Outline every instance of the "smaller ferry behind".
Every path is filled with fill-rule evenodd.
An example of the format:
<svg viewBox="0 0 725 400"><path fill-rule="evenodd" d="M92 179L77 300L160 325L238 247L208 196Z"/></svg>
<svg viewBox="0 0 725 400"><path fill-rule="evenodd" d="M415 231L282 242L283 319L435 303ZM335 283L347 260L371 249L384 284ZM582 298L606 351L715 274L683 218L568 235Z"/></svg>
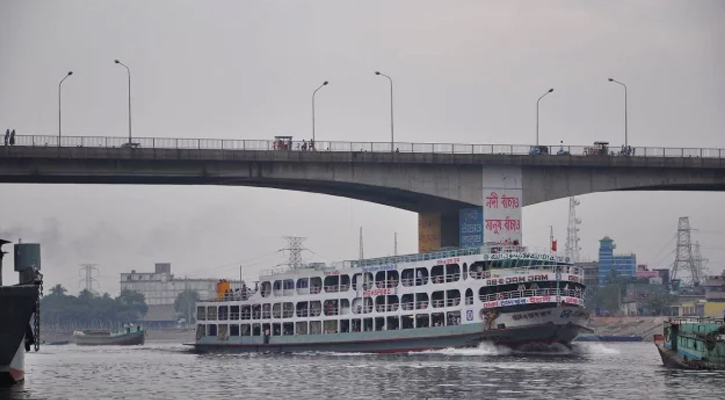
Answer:
<svg viewBox="0 0 725 400"><path fill-rule="evenodd" d="M702 317L681 317L679 318L671 318L664 323L663 334L654 334L654 342L665 366L673 368L707 370L725 370L725 322L721 319Z"/></svg>
<svg viewBox="0 0 725 400"><path fill-rule="evenodd" d="M145 331L141 326L130 324L126 324L122 329L108 330L91 330L75 331L73 334L73 343L80 346L116 345L143 345L145 342Z"/></svg>

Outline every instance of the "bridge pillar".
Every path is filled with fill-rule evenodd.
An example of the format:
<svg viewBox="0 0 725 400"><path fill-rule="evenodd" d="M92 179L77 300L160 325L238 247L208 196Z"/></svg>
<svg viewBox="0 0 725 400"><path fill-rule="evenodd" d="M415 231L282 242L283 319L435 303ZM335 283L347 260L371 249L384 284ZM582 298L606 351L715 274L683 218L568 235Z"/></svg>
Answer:
<svg viewBox="0 0 725 400"><path fill-rule="evenodd" d="M467 238L469 236L462 234L462 229L465 225L463 221L464 213L470 212L470 209L451 208L439 211L420 212L418 216L419 236L419 252L425 252L434 251L444 247L470 247L461 242L461 238ZM481 215L479 231L480 241L468 244L478 245L482 244L482 214L480 212L476 215ZM474 210L480 210L480 207L472 209Z"/></svg>

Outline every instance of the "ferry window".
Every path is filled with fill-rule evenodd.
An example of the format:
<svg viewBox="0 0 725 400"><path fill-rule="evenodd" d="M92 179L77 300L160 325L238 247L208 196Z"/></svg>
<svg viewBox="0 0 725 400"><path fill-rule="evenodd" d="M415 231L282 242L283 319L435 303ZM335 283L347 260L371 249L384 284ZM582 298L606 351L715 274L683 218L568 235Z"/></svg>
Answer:
<svg viewBox="0 0 725 400"><path fill-rule="evenodd" d="M255 323L253 324L252 325L252 336L261 336L261 330L260 325L259 323Z"/></svg>
<svg viewBox="0 0 725 400"><path fill-rule="evenodd" d="M394 288L398 286L399 278L399 276L398 271L387 271L387 287L390 288Z"/></svg>
<svg viewBox="0 0 725 400"><path fill-rule="evenodd" d="M412 315L406 315L400 317L401 319L402 329L413 329L414 327L414 320Z"/></svg>
<svg viewBox="0 0 725 400"><path fill-rule="evenodd" d="M442 265L437 265L431 268L431 280L433 284L443 283L445 279L444 278L444 266Z"/></svg>
<svg viewBox="0 0 725 400"><path fill-rule="evenodd" d="M364 332L365 331L372 331L373 329L373 318L365 318L363 321Z"/></svg>
<svg viewBox="0 0 725 400"><path fill-rule="evenodd" d="M464 263L463 266L463 278L464 280L467 279L468 275L468 267L467 263Z"/></svg>
<svg viewBox="0 0 725 400"><path fill-rule="evenodd" d="M231 324L230 327L230 336L240 336L239 325L235 324Z"/></svg>
<svg viewBox="0 0 725 400"><path fill-rule="evenodd" d="M273 323L272 326L272 336L280 336L281 334L281 324L279 323Z"/></svg>
<svg viewBox="0 0 725 400"><path fill-rule="evenodd" d="M249 336L251 335L251 331L250 326L249 324L241 324L240 327L240 335L243 336Z"/></svg>
<svg viewBox="0 0 725 400"><path fill-rule="evenodd" d="M321 312L321 302L319 301L313 301L311 302L310 303L310 316L320 316Z"/></svg>
<svg viewBox="0 0 725 400"><path fill-rule="evenodd" d="M207 324L208 332L207 336L217 336L217 325L215 324L209 324L208 326Z"/></svg>
<svg viewBox="0 0 725 400"><path fill-rule="evenodd" d="M426 268L421 267L416 269L415 285L418 286L426 285L428 281L428 269Z"/></svg>
<svg viewBox="0 0 725 400"><path fill-rule="evenodd" d="M397 311L399 307L399 297L396 295L388 295L387 298L387 303L386 310L389 311Z"/></svg>
<svg viewBox="0 0 725 400"><path fill-rule="evenodd" d="M349 275L341 275L340 278L340 292L345 292L349 290L350 286L350 279Z"/></svg>
<svg viewBox="0 0 725 400"><path fill-rule="evenodd" d="M251 307L247 305L248 306L242 306L240 316L242 320L249 320L251 317Z"/></svg>
<svg viewBox="0 0 725 400"><path fill-rule="evenodd" d="M262 326L262 336L270 336L271 334L271 328L269 323L263 323Z"/></svg>
<svg viewBox="0 0 725 400"><path fill-rule="evenodd" d="M387 318L387 330L395 330L399 329L399 318L396 316L390 316L388 317Z"/></svg>
<svg viewBox="0 0 725 400"><path fill-rule="evenodd" d="M310 321L310 334L320 334L321 332L321 322L319 321Z"/></svg>
<svg viewBox="0 0 725 400"><path fill-rule="evenodd" d="M444 307L445 304L444 291L437 291L432 293L431 297L432 307L435 308L439 308Z"/></svg>
<svg viewBox="0 0 725 400"><path fill-rule="evenodd" d="M268 303L262 305L262 318L265 319L270 319L271 317L271 305Z"/></svg>
<svg viewBox="0 0 725 400"><path fill-rule="evenodd" d="M471 288L468 288L465 293L466 299L466 305L472 305L474 302L473 292Z"/></svg>
<svg viewBox="0 0 725 400"><path fill-rule="evenodd" d="M206 308L203 306L199 306L198 308L197 306L196 319L200 321L204 321L205 320L206 312Z"/></svg>
<svg viewBox="0 0 725 400"><path fill-rule="evenodd" d="M338 321L336 320L328 320L323 322L323 328L324 328L323 332L326 334L333 334L338 333Z"/></svg>
<svg viewBox="0 0 725 400"><path fill-rule="evenodd" d="M196 336L199 340L200 339L206 335L206 326L202 324L198 324L197 327Z"/></svg>
<svg viewBox="0 0 725 400"><path fill-rule="evenodd" d="M296 283L297 290L297 294L300 295L304 295L309 294L309 279L307 278L302 278L297 280L297 285Z"/></svg>
<svg viewBox="0 0 725 400"><path fill-rule="evenodd" d="M375 308L376 312L385 312L386 306L385 307L386 296L384 295L380 295L375 298Z"/></svg>
<svg viewBox="0 0 725 400"><path fill-rule="evenodd" d="M339 302L338 298L333 300L325 300L323 306L324 304L324 313L326 316L330 316L339 315Z"/></svg>
<svg viewBox="0 0 725 400"><path fill-rule="evenodd" d="M283 281L284 296L292 295L293 294L293 290L295 287L295 283L293 279L287 279Z"/></svg>
<svg viewBox="0 0 725 400"><path fill-rule="evenodd" d="M447 307L458 306L460 303L460 291L457 289L452 289L454 290L450 290L446 291L446 305Z"/></svg>
<svg viewBox="0 0 725 400"><path fill-rule="evenodd" d="M314 277L310 279L310 293L313 294L317 294L321 292L322 288L322 279L319 277Z"/></svg>
<svg viewBox="0 0 725 400"><path fill-rule="evenodd" d="M280 280L276 280L278 281L274 281L273 288L273 292L274 296L282 296L282 281Z"/></svg>
<svg viewBox="0 0 725 400"><path fill-rule="evenodd" d="M339 276L327 276L324 280L324 289L326 293L334 293L339 292Z"/></svg>
<svg viewBox="0 0 725 400"><path fill-rule="evenodd" d="M383 317L377 317L374 319L375 325L375 331L380 331L384 330L385 326L385 318Z"/></svg>
<svg viewBox="0 0 725 400"><path fill-rule="evenodd" d="M428 314L420 314L416 315L416 328L425 328L430 327L430 323L429 316Z"/></svg>
<svg viewBox="0 0 725 400"><path fill-rule="evenodd" d="M294 323L292 322L286 322L282 324L283 335L287 336L289 335L293 335L294 333Z"/></svg>
<svg viewBox="0 0 725 400"><path fill-rule="evenodd" d="M452 311L447 313L447 318L446 325L459 325L461 320L460 315L460 311Z"/></svg>
<svg viewBox="0 0 725 400"><path fill-rule="evenodd" d="M416 303L415 305L415 309L426 309L428 306L429 298L427 293L417 293L415 296Z"/></svg>
<svg viewBox="0 0 725 400"><path fill-rule="evenodd" d="M252 306L252 318L255 319L260 319L261 317L261 306L257 304Z"/></svg>
<svg viewBox="0 0 725 400"><path fill-rule="evenodd" d="M414 295L412 294L406 294L402 296L401 301L401 308L404 310L410 310L414 309Z"/></svg>
<svg viewBox="0 0 725 400"><path fill-rule="evenodd" d="M208 320L217 320L217 307L215 306L209 306L207 310L207 314Z"/></svg>
<svg viewBox="0 0 725 400"><path fill-rule="evenodd" d="M267 297L270 295L271 291L271 283L268 281L263 281L261 285L261 289L260 289L262 297Z"/></svg>
<svg viewBox="0 0 725 400"><path fill-rule="evenodd" d="M385 277L386 271L378 271L375 275L375 287L378 288L385 288L387 284L386 278Z"/></svg>
<svg viewBox="0 0 725 400"><path fill-rule="evenodd" d="M485 263L486 262L478 261L471 264L469 269L469 273L472 278L477 279L483 279L485 274L483 273L487 270Z"/></svg>
<svg viewBox="0 0 725 400"><path fill-rule="evenodd" d="M350 303L348 299L341 299L340 304L341 302L341 315L346 315L350 314Z"/></svg>
<svg viewBox="0 0 725 400"><path fill-rule="evenodd" d="M432 314L431 315L431 322L433 327L445 326L445 318L444 313L434 313Z"/></svg>
<svg viewBox="0 0 725 400"><path fill-rule="evenodd" d="M446 264L445 268L446 272L445 281L448 282L457 282L460 278L460 267L458 264L454 263L455 264Z"/></svg>
<svg viewBox="0 0 725 400"><path fill-rule="evenodd" d="M308 329L307 322L305 321L295 322L296 328L296 334L299 335L307 335L308 333Z"/></svg>
<svg viewBox="0 0 725 400"><path fill-rule="evenodd" d="M309 308L308 302L304 301L306 302L298 302L296 306L296 313L297 317L307 317L308 315L308 306Z"/></svg>
<svg viewBox="0 0 725 400"><path fill-rule="evenodd" d="M414 285L415 273L414 269L404 269L402 272L401 278L401 282L402 286L409 287Z"/></svg>
<svg viewBox="0 0 725 400"><path fill-rule="evenodd" d="M292 318L294 315L294 304L291 302L287 302L282 304L282 317L285 318Z"/></svg>
<svg viewBox="0 0 725 400"><path fill-rule="evenodd" d="M240 315L239 314L240 307L238 306L231 306L230 309L230 320L239 320Z"/></svg>
<svg viewBox="0 0 725 400"><path fill-rule="evenodd" d="M350 321L346 319L344 320L340 320L340 332L345 333L349 332L350 330Z"/></svg>
<svg viewBox="0 0 725 400"><path fill-rule="evenodd" d="M353 319L351 322L352 328L352 332L360 332L361 330L361 320L359 319Z"/></svg>

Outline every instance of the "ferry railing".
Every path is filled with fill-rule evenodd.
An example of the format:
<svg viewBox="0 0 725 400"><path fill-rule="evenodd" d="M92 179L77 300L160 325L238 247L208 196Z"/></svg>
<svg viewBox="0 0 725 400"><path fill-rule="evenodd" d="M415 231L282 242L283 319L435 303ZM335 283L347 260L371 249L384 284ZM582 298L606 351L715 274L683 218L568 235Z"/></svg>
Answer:
<svg viewBox="0 0 725 400"><path fill-rule="evenodd" d="M294 316L294 312L292 311L283 311L282 314L282 318L290 318Z"/></svg>
<svg viewBox="0 0 725 400"><path fill-rule="evenodd" d="M328 316L334 316L339 315L338 308L334 307L329 309L328 308L325 312L325 315Z"/></svg>
<svg viewBox="0 0 725 400"><path fill-rule="evenodd" d="M474 304L474 297L470 296L468 297L466 297L466 302L465 300L466 305L470 305Z"/></svg>
<svg viewBox="0 0 725 400"><path fill-rule="evenodd" d="M308 310L304 309L302 310L297 310L296 315L297 313L297 317L307 317L308 315Z"/></svg>
<svg viewBox="0 0 725 400"><path fill-rule="evenodd" d="M340 290L339 286L335 285L336 286L324 286L324 289L326 293L336 293L340 291Z"/></svg>
<svg viewBox="0 0 725 400"><path fill-rule="evenodd" d="M454 306L458 306L460 303L460 297L456 298L448 299L446 301L446 306L449 307Z"/></svg>
<svg viewBox="0 0 725 400"><path fill-rule="evenodd" d="M310 312L310 316L314 317L316 316L320 316L321 314L321 309L312 309Z"/></svg>
<svg viewBox="0 0 725 400"><path fill-rule="evenodd" d="M238 313L230 313L229 315L229 319L232 320L239 320L240 318L240 314Z"/></svg>
<svg viewBox="0 0 725 400"><path fill-rule="evenodd" d="M541 289L517 291L512 291L502 292L484 295L479 295L480 300L483 302L529 297L536 296L554 296L558 295L571 297L582 298L582 292L577 290L569 289L555 289L544 288L546 289Z"/></svg>

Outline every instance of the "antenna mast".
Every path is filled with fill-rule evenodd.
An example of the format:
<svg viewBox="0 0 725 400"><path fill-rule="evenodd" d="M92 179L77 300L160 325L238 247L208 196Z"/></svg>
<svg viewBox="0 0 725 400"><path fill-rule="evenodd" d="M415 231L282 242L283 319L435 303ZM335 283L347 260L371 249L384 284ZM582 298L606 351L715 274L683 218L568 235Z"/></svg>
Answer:
<svg viewBox="0 0 725 400"><path fill-rule="evenodd" d="M581 224L581 220L576 217L576 207L581 203L573 196L569 198L569 207L567 231L567 235L565 249L565 255L570 258L571 262L578 262L580 258L580 251L578 234L579 230L578 225Z"/></svg>
<svg viewBox="0 0 725 400"><path fill-rule="evenodd" d="M693 254L693 248L691 240L691 229L689 221L689 217L680 217L678 221L676 252L675 260L672 267L671 276L672 280L680 279L684 283L695 285L699 285L701 276L701 272L696 264L696 260Z"/></svg>

